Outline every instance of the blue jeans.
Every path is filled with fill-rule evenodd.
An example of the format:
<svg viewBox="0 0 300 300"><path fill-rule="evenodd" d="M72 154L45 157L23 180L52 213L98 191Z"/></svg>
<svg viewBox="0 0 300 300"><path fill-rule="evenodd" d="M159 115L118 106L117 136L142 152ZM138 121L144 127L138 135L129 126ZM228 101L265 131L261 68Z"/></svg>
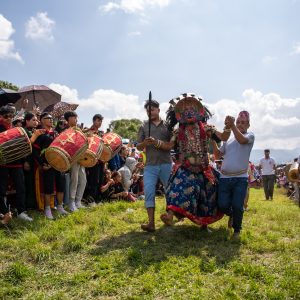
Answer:
<svg viewBox="0 0 300 300"><path fill-rule="evenodd" d="M160 179L165 189L166 189L171 172L172 166L171 164L163 164L159 165L149 165L145 166L144 173L144 186L145 200L145 204L146 208L154 208L155 206L155 199L156 185L158 181L158 179Z"/></svg>
<svg viewBox="0 0 300 300"><path fill-rule="evenodd" d="M218 202L218 206L221 211L226 214L233 217L233 227L235 232L240 232L242 225L243 214L244 210L243 206L245 197L247 192L248 180L246 177L234 177L230 178L219 178Z"/></svg>

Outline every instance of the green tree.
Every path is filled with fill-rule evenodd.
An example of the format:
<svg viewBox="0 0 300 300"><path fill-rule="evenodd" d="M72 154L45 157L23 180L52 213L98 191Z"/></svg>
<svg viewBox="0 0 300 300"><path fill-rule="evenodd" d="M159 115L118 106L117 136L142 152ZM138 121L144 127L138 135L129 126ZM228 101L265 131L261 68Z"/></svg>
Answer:
<svg viewBox="0 0 300 300"><path fill-rule="evenodd" d="M135 141L137 137L138 130L142 123L143 122L138 119L119 119L121 120L116 120L112 121L109 125L109 129L114 132L118 134L123 138L127 138L131 140L131 141Z"/></svg>
<svg viewBox="0 0 300 300"><path fill-rule="evenodd" d="M17 91L19 88L19 87L9 82L0 80L0 88L4 88L13 90Z"/></svg>

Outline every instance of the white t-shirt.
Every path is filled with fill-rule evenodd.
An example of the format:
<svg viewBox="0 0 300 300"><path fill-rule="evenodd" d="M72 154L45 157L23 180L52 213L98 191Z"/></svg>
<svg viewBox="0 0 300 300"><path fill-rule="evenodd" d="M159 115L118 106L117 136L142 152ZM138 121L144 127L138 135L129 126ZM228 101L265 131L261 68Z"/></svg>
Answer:
<svg viewBox="0 0 300 300"><path fill-rule="evenodd" d="M267 160L265 157L260 159L260 165L262 169L262 175L274 175L275 173L274 166L276 165L275 160L271 157L270 156Z"/></svg>
<svg viewBox="0 0 300 300"><path fill-rule="evenodd" d="M234 136L226 142L224 142L220 148L220 152L224 155L224 158L221 169L221 173L224 172L224 174L221 174L221 178L242 177L248 177L248 167L250 154L253 146L255 138L253 132L248 132L242 135L248 139L248 144L241 144L236 140ZM238 175L225 175L225 173L232 174L242 172L240 171L245 171Z"/></svg>

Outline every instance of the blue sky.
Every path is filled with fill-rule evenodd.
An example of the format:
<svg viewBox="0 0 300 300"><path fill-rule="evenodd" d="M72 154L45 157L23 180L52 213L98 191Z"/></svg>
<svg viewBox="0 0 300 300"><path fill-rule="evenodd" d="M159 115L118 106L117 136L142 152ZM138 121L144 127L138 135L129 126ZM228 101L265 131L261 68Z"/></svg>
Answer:
<svg viewBox="0 0 300 300"><path fill-rule="evenodd" d="M300 1L296 0L234 0L100 0L78 1L54 0L34 1L0 0L0 79L9 81L21 86L32 84L43 84L48 85L63 94L64 99L80 103L80 120L88 124L93 113L100 112L106 119L105 127L113 119L121 117L145 117L141 105L151 89L155 98L163 103L162 110L167 107L167 101L183 92L193 92L202 96L215 114L212 122L221 127L225 114L236 114L239 109L248 109L252 117L252 129L257 136L255 148L262 148L272 145L279 149L282 139L286 141L285 147L292 148L300 145L300 139L297 128L300 124Z"/></svg>

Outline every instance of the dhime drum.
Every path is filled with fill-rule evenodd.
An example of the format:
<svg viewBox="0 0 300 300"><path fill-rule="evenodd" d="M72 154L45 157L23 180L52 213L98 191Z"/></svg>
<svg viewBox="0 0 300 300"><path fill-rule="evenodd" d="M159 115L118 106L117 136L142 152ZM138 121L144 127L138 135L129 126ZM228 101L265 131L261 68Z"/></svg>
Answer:
<svg viewBox="0 0 300 300"><path fill-rule="evenodd" d="M82 131L78 128L73 127L67 129L57 136L51 144L45 151L45 156L49 164L55 169L61 172L65 172L70 169L70 168L81 156L88 148L88 143L87 138Z"/></svg>
<svg viewBox="0 0 300 300"><path fill-rule="evenodd" d="M299 168L298 170L299 164L296 162L292 164L289 169L288 176L289 181L294 182L296 182L300 180L299 175Z"/></svg>
<svg viewBox="0 0 300 300"><path fill-rule="evenodd" d="M104 162L107 162L117 154L120 150L122 146L122 139L118 134L111 132L103 135L103 139L104 145L102 153L100 157L100 160Z"/></svg>
<svg viewBox="0 0 300 300"><path fill-rule="evenodd" d="M32 150L31 143L29 138L24 129L20 127L16 127L0 133L0 165L4 165L15 161L25 157L31 154Z"/></svg>
<svg viewBox="0 0 300 300"><path fill-rule="evenodd" d="M104 144L102 140L99 136L94 134L94 135L88 137L88 148L85 153L81 156L78 162L81 165L85 167L91 167L95 166L101 155L103 150Z"/></svg>

